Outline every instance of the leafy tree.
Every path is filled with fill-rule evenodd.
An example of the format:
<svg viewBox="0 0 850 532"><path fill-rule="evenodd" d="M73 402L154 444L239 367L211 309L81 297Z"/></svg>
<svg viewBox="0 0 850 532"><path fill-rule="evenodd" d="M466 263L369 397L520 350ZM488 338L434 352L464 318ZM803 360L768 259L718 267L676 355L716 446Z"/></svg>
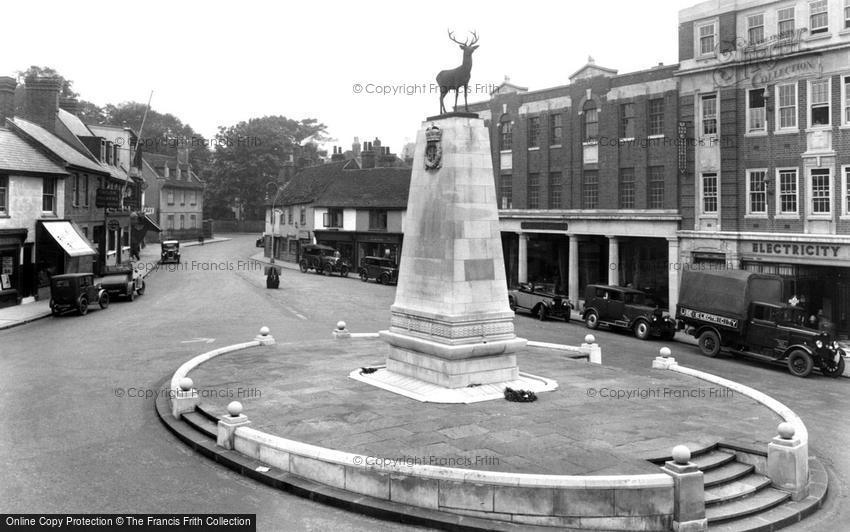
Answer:
<svg viewBox="0 0 850 532"><path fill-rule="evenodd" d="M74 82L66 78L53 68L49 67L41 67L33 65L26 70L17 72L19 83L26 84L26 80L53 77L59 77L62 81L62 88L60 93L60 97L73 98L79 97L79 93L74 92L72 86Z"/></svg>
<svg viewBox="0 0 850 532"><path fill-rule="evenodd" d="M313 119L306 119L298 121L281 116L265 116L244 121L229 127L220 127L215 140L216 147L210 176L207 182L208 200L212 209L229 206L238 198L245 208L246 216L251 219L263 219L265 195L272 187L266 188L269 182L281 183L279 177L285 162L289 161L291 155L297 169L318 163L327 153L318 149L318 143L326 140L326 126Z"/></svg>

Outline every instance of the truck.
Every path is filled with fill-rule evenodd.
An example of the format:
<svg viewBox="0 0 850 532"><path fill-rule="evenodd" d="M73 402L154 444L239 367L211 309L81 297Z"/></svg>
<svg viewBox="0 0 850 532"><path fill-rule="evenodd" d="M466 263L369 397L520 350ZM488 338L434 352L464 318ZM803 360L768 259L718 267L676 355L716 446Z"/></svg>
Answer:
<svg viewBox="0 0 850 532"><path fill-rule="evenodd" d="M754 358L764 361L785 363L792 374L799 377L807 377L816 366L825 375L836 378L844 373L844 352L828 332L809 328L806 309L782 302L782 277L741 270L684 270L682 274L676 316L678 327L697 339L700 351L705 356L714 357L722 352Z"/></svg>

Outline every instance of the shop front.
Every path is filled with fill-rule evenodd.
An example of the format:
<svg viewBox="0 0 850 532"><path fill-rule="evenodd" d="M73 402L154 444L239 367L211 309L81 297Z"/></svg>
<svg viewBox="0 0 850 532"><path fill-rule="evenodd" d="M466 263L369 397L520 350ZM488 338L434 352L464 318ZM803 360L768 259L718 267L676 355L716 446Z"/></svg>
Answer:
<svg viewBox="0 0 850 532"><path fill-rule="evenodd" d="M19 229L0 229L0 308L19 304L22 298L28 296L31 285L27 285L25 271L30 264L22 262L24 252L25 242L28 232L26 228ZM27 246L30 251L32 246Z"/></svg>
<svg viewBox="0 0 850 532"><path fill-rule="evenodd" d="M806 235L755 235L751 234L737 238L682 238L682 260L689 268L702 269L738 269L780 276L783 280L783 301L792 301L805 309L808 315L831 324L841 340L850 337L850 239L845 237Z"/></svg>
<svg viewBox="0 0 850 532"><path fill-rule="evenodd" d="M50 292L50 278L54 275L69 273L80 273L93 272L95 259L97 255L93 245L73 222L67 221L39 221L36 226L36 270L38 293L39 298L49 298Z"/></svg>
<svg viewBox="0 0 850 532"><path fill-rule="evenodd" d="M383 233L336 231L316 231L315 233L317 243L333 247L339 251L342 257L349 261L355 269L363 257L370 256L389 258L399 263L402 245L402 235L397 233Z"/></svg>

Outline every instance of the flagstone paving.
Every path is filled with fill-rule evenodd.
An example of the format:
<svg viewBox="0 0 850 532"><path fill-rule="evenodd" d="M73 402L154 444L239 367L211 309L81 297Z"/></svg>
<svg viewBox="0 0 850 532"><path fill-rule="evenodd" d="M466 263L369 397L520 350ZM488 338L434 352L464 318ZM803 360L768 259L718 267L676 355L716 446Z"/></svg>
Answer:
<svg viewBox="0 0 850 532"><path fill-rule="evenodd" d="M469 404L422 403L348 378L348 373L358 367L384 364L386 345L375 339L350 339L260 347L215 357L190 373L203 403L214 405L222 414L229 401L240 400L253 428L298 441L362 455L429 464L498 471L552 474L634 474L659 472L646 458L668 455L673 445L706 446L721 440L769 443L781 419L768 409L750 399L713 384L676 373L648 368L636 373L570 359L551 349L530 348L518 357L521 371L558 380L558 390L539 394L536 403L516 403L500 400Z"/></svg>

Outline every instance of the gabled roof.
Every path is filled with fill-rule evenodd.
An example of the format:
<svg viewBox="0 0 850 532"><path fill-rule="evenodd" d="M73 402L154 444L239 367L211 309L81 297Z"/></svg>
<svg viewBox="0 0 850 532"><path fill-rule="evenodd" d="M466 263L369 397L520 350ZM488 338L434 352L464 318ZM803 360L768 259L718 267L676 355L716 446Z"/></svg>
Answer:
<svg viewBox="0 0 850 532"><path fill-rule="evenodd" d="M11 172L51 174L58 175L68 175L65 170L13 132L0 126L0 171Z"/></svg>
<svg viewBox="0 0 850 532"><path fill-rule="evenodd" d="M292 177L288 182L284 184L285 188L277 196L277 205L284 206L308 203L314 202L332 181L342 176L346 172L345 168L358 168L356 162L350 161L337 162L317 165L304 168Z"/></svg>
<svg viewBox="0 0 850 532"><path fill-rule="evenodd" d="M569 77L570 81L573 82L579 79L585 79L597 76L605 76L609 77L617 74L617 70L599 66L595 62L592 57L589 57L587 63Z"/></svg>
<svg viewBox="0 0 850 532"><path fill-rule="evenodd" d="M50 151L70 165L81 169L104 174L109 174L109 169L90 159L56 136L38 125L18 117L16 117L9 122L24 134Z"/></svg>
<svg viewBox="0 0 850 532"><path fill-rule="evenodd" d="M182 174L189 177L182 179L176 179L176 170L178 166L176 157L160 154L142 153L142 160L143 168L147 168L148 172L154 174L158 180L164 181L167 186L171 186L183 188L189 188L202 189L204 185L202 180L192 171L190 165L184 164L179 165ZM159 169L166 167L175 172L166 177Z"/></svg>
<svg viewBox="0 0 850 532"><path fill-rule="evenodd" d="M78 137L88 137L97 136L75 115L65 110L60 108L57 113L57 117L68 130L74 135Z"/></svg>
<svg viewBox="0 0 850 532"><path fill-rule="evenodd" d="M314 203L316 207L343 207L386 208L403 209L407 206L412 168L395 168L383 167L379 168L344 171L339 175L334 176L325 191L317 197Z"/></svg>

